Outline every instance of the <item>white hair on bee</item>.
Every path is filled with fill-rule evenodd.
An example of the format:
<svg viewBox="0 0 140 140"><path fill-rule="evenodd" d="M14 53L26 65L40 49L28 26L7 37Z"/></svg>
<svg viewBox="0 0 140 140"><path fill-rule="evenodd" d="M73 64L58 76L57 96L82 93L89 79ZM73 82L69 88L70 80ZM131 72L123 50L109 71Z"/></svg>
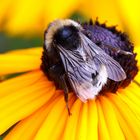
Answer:
<svg viewBox="0 0 140 140"><path fill-rule="evenodd" d="M79 97L81 101L86 102L87 102L88 99L93 99L97 96L95 95L98 95L102 88L107 82L107 80L108 76L106 67L103 65L102 64L99 70L99 73L96 77L96 83L92 83L94 81L90 82L93 84L93 86L89 86L89 82L84 82L82 86L81 84L78 88L79 92L78 98ZM86 89L86 93L83 89L84 86Z"/></svg>
<svg viewBox="0 0 140 140"><path fill-rule="evenodd" d="M51 23L50 24L49 29L48 27L47 34L45 36L45 42L47 46L45 47L50 47L51 42L52 44L54 34L58 31L56 30L60 30L58 29L65 27L63 26L67 26L72 25L78 29L81 29L82 31L82 28L80 24L72 20L68 19L58 19L56 20Z"/></svg>

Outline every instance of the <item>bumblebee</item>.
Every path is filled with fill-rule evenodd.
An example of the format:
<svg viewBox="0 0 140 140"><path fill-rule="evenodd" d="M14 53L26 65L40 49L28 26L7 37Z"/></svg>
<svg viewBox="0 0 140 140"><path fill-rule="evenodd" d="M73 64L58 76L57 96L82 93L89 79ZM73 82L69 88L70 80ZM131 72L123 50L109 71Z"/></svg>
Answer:
<svg viewBox="0 0 140 140"><path fill-rule="evenodd" d="M119 40L121 38L113 38L113 32L112 34L104 28L96 25L93 26L91 22L87 27L87 23L82 25L75 21L68 19L64 19L62 20L55 20L50 24L45 32L44 37L44 50L42 58L42 63L41 68L45 73L49 79L54 81L57 87L64 90L64 97L68 108L68 95L69 91L73 91L81 101L85 102L89 99L94 99L99 93L107 83L110 80L116 82L124 81L128 77L125 71L119 62L113 58L113 55L134 56L131 50L126 50L121 46L120 46L119 42L124 43Z"/></svg>

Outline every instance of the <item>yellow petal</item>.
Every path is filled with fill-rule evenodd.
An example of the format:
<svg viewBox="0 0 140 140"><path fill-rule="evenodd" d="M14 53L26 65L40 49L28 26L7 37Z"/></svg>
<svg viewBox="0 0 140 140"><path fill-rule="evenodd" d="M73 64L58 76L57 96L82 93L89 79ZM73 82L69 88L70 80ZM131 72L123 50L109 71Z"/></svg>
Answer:
<svg viewBox="0 0 140 140"><path fill-rule="evenodd" d="M127 89L125 92L121 91L119 92L125 94L125 96L126 96L132 101L136 104L136 106L140 108L140 101L139 103L140 99L140 93L139 95L140 91L140 87L137 85L138 84L132 83L131 84ZM134 91L134 89L135 89L135 90Z"/></svg>
<svg viewBox="0 0 140 140"><path fill-rule="evenodd" d="M0 27L4 25L4 21L6 20L9 13L10 12L8 12L12 3L12 1L11 0L7 0L5 1L1 1L0 8ZM1 31L3 29L1 28L0 28Z"/></svg>
<svg viewBox="0 0 140 140"><path fill-rule="evenodd" d="M18 34L35 35L42 34L44 31L44 27L45 29L48 24L48 23L57 18L63 18L67 17L73 13L76 9L79 3L79 0L67 0L67 2L66 2L63 0L58 0L60 1L54 0L46 0L48 1L40 0L35 0L37 1L29 0L23 0L17 1L19 0L14 0L13 3L15 4L11 5L13 4L9 5L12 7L9 12L8 17L4 25L5 30L11 34ZM5 7L7 6L5 3Z"/></svg>
<svg viewBox="0 0 140 140"><path fill-rule="evenodd" d="M109 131L107 127L107 125L105 121L105 119L102 108L101 109L101 104L98 99L96 101L98 113L98 134L99 140L101 140L105 139L106 140L110 140Z"/></svg>
<svg viewBox="0 0 140 140"><path fill-rule="evenodd" d="M77 133L77 129L79 129L78 126L78 119L81 112L81 109L82 103L78 98L73 105L71 109L71 113L73 114L69 117L68 116L67 122L66 124L64 133L62 135L61 139L64 140L75 140Z"/></svg>
<svg viewBox="0 0 140 140"><path fill-rule="evenodd" d="M112 103L112 105L116 113L120 126L126 138L126 139L130 140L135 139L140 139L139 131L140 129L140 122L136 115L130 110L129 105L129 104L124 103L119 97L118 95L112 94L111 95L110 93L106 95L110 98L110 100Z"/></svg>
<svg viewBox="0 0 140 140"><path fill-rule="evenodd" d="M17 54L30 55L35 55L41 57L42 55L43 47L42 46L40 47L28 48L24 49L14 50L12 50L8 52L5 53L7 54Z"/></svg>
<svg viewBox="0 0 140 140"><path fill-rule="evenodd" d="M45 18L45 22L48 23L48 21L50 22L55 19L61 18L65 18L69 16L76 11L77 7L78 7L80 2L82 1L80 0L67 0L67 2L64 0L55 0L51 1L53 0L48 0L46 4L45 2L45 9L44 14L45 14L44 16L48 18ZM51 11L51 15L50 13Z"/></svg>
<svg viewBox="0 0 140 140"><path fill-rule="evenodd" d="M105 96L100 96L99 98L101 106L104 116L108 131L109 131L109 135L111 140L113 139L114 140L119 140L117 139L121 140L125 140L125 137L121 129L116 115L115 116L115 112L112 106L112 105L108 100L108 98L103 97ZM102 133L101 131L100 134ZM100 132L100 129L99 130Z"/></svg>
<svg viewBox="0 0 140 140"><path fill-rule="evenodd" d="M56 132L52 131L51 136L50 134L52 140L62 139L61 138L61 137L65 130L65 125L67 122L67 117L69 117L68 114L66 106L64 110L64 111L61 116L60 119L55 127L55 131ZM69 101L69 106L71 111L71 108L73 104L76 99L75 96L72 95L72 96Z"/></svg>
<svg viewBox="0 0 140 140"><path fill-rule="evenodd" d="M45 120L48 114L51 110L54 105L55 105L57 100L59 100L57 99L61 97L59 96L63 94L60 92L56 92L57 96L55 99L53 98L50 99L47 103L34 113L28 117L19 122L8 134L5 138L4 140L22 140L20 139L29 140L34 139L35 136L37 132L38 131Z"/></svg>
<svg viewBox="0 0 140 140"><path fill-rule="evenodd" d="M87 140L87 138L88 126L87 128L88 124L87 122L88 122L87 118L88 120L88 103L83 103L82 106L81 111L79 117L77 127L78 125L76 133L76 138L74 139L79 140Z"/></svg>
<svg viewBox="0 0 140 140"><path fill-rule="evenodd" d="M65 124L67 123L67 119L69 116L67 111L66 104L64 100L64 99L62 94L55 102L55 103L45 120L42 126L41 126L34 139L36 140L40 140L41 138L41 140L50 139L51 137L52 140L61 139L61 136L64 130ZM73 103L73 99L75 98L73 98L69 100L70 108ZM54 131L55 129L55 133Z"/></svg>
<svg viewBox="0 0 140 140"><path fill-rule="evenodd" d="M17 73L29 71L37 69L39 69L41 64L41 57L37 55L20 54L11 54L7 53L9 54L0 54L0 75L4 75L13 73Z"/></svg>
<svg viewBox="0 0 140 140"><path fill-rule="evenodd" d="M140 46L136 46L134 50L135 53L137 53L136 59L138 62L138 64L137 64L140 70Z"/></svg>
<svg viewBox="0 0 140 140"><path fill-rule="evenodd" d="M139 71L134 79L134 82L138 83L136 84L139 85L140 83L140 71ZM139 87L138 90L139 92ZM133 82L132 81L132 83L133 83Z"/></svg>
<svg viewBox="0 0 140 140"><path fill-rule="evenodd" d="M137 105L129 96L129 94L127 95L128 92L131 92L131 94L135 94L130 91L125 91L124 89L123 94L119 93L117 94L120 98L121 100L127 104L129 104L129 107L134 114L136 115L139 120L140 120L140 108L139 110L140 106Z"/></svg>
<svg viewBox="0 0 140 140"><path fill-rule="evenodd" d="M15 87L14 90L14 91L9 92L10 90L10 88L8 88L8 84L0 90L1 90L4 88L3 92L0 92L1 93L3 94L0 99L1 105L0 103L1 112L0 116L0 120L4 120L1 122L0 129L0 134L1 134L14 124L24 118L30 115L44 104L53 96L55 89L52 83L50 81L49 83L47 79L44 79L44 75L43 77L37 77L36 76L37 80L31 83L30 81L25 87L20 87L22 86L22 83L20 82L18 88L18 90L15 90ZM16 84L14 80L13 79L14 84L12 85L16 87L17 83ZM5 85L6 85L7 81L4 81ZM7 87L7 91L6 89L5 87ZM13 89L12 86L11 89ZM12 83L11 80L10 82ZM20 78L18 79L20 80ZM31 78L30 80L32 80ZM4 94L5 92L5 96Z"/></svg>
<svg viewBox="0 0 140 140"><path fill-rule="evenodd" d="M118 10L120 17L124 25L125 30L126 29L125 31L129 32L131 37L132 37L133 41L136 45L140 45L140 38L139 40L140 32L140 27L139 29L140 21L139 9L140 1L138 0L119 0L115 1L116 6Z"/></svg>
<svg viewBox="0 0 140 140"><path fill-rule="evenodd" d="M91 100L93 101L89 101L88 106L88 118L87 122L88 120L88 125L87 130L88 128L87 133L87 140L98 140L98 119L97 106L95 100Z"/></svg>
<svg viewBox="0 0 140 140"><path fill-rule="evenodd" d="M98 17L100 22L104 22L107 21L107 25L119 25L119 29L123 29L121 20L118 14L117 8L115 2L112 0L86 0L87 1L83 1L83 3L79 7L79 11L81 12L89 18L93 18L91 19L95 20L97 16Z"/></svg>
<svg viewBox="0 0 140 140"><path fill-rule="evenodd" d="M0 83L0 98L4 96L9 95L9 90L11 93L19 90L23 88L27 88L31 85L35 84L35 83L40 81L42 79L47 80L47 77L45 77L42 71L38 70L37 71L31 72L24 74L21 75L14 78L12 78L8 80L4 81Z"/></svg>
<svg viewBox="0 0 140 140"><path fill-rule="evenodd" d="M26 33L27 35L30 34L36 33L37 34L44 26L45 25L40 23L43 23L44 2L43 0L39 1L39 0L34 1L30 0L19 0L21 1L16 0L13 6L9 15L9 17L5 25L5 28L9 33L16 34Z"/></svg>

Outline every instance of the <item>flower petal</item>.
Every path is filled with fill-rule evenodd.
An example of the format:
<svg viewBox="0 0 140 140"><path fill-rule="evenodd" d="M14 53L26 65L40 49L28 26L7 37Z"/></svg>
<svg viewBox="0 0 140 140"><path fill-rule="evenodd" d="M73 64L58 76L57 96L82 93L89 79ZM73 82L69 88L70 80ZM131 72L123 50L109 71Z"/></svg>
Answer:
<svg viewBox="0 0 140 140"><path fill-rule="evenodd" d="M67 0L67 2L66 2L63 0L58 0L60 1L54 0L46 0L48 1L40 0L35 0L37 1L29 0L19 0L21 1L14 0L12 3L4 4L3 9L7 9L7 6L10 6L10 12L8 12L8 16L5 15L7 20L6 20L4 25L2 26L8 33L15 34L37 35L42 33L48 24L48 23L57 18L63 18L67 17L72 14L77 7L80 1L78 0ZM3 21L4 15L3 14L5 13L2 13L2 17L1 20Z"/></svg>
<svg viewBox="0 0 140 140"><path fill-rule="evenodd" d="M101 102L100 104L99 100L96 100L97 107L98 113L98 132L99 140L105 139L106 140L110 140L109 131L107 127L107 125L105 121L105 119L102 108L101 107Z"/></svg>
<svg viewBox="0 0 140 140"><path fill-rule="evenodd" d="M42 55L43 47L42 46L40 47L28 48L24 49L12 50L8 52L5 53L7 54L17 54L30 55L35 55L40 57Z"/></svg>
<svg viewBox="0 0 140 140"><path fill-rule="evenodd" d="M55 95L57 94L58 95L54 98L51 98L47 103L34 113L28 117L19 122L9 133L5 138L4 140L18 140L22 139L29 140L34 139L35 136L37 132L40 128L41 126L44 122L46 118L49 114L48 114L51 110L54 105L55 105L57 100L58 100L59 97L60 99L60 94L62 97L62 92L58 92L58 90L55 94Z"/></svg>
<svg viewBox="0 0 140 140"><path fill-rule="evenodd" d="M61 138L61 137L65 130L65 125L67 122L67 117L69 117L68 114L67 108L65 107L64 111L60 117L59 122L58 122L56 127L55 125L55 131L56 132L52 131L51 136L50 134L52 140L62 139ZM77 97L73 95L75 94L73 94L69 101L69 104L70 110L73 104L76 99L75 97Z"/></svg>
<svg viewBox="0 0 140 140"><path fill-rule="evenodd" d="M118 14L117 8L115 2L112 0L99 0L101 1L95 0L90 0L86 1L82 1L83 3L79 7L79 11L81 12L89 18L92 18L94 20L98 17L100 22L102 23L107 21L107 25L111 26L114 25L119 25L119 29L123 29L121 20L119 15Z"/></svg>
<svg viewBox="0 0 140 140"><path fill-rule="evenodd" d="M128 87L126 91L123 91L125 92L121 91L120 92L124 92L122 93L126 96L132 101L136 104L136 106L140 108L140 88L137 84L133 83L130 83L132 84ZM135 89L135 90L134 91L134 89Z"/></svg>
<svg viewBox="0 0 140 140"><path fill-rule="evenodd" d="M13 73L17 73L29 71L37 69L39 69L41 64L41 57L40 55L36 55L20 54L16 54L10 53L12 54L6 53L8 54L0 54L0 75L4 75Z"/></svg>
<svg viewBox="0 0 140 140"><path fill-rule="evenodd" d="M43 0L41 1L37 0L34 2L31 0L22 0L18 1L13 1L14 5L12 5L11 12L10 11L9 16L6 23L5 22L5 26L4 26L8 32L15 34L19 34L24 33L28 34L35 33L36 30L37 34L43 27L44 24L41 24L42 17L43 13L44 2Z"/></svg>
<svg viewBox="0 0 140 140"><path fill-rule="evenodd" d="M88 128L87 135L87 140L98 140L98 117L97 106L95 100L91 100L90 102L89 100L88 107L88 123L87 130Z"/></svg>
<svg viewBox="0 0 140 140"><path fill-rule="evenodd" d="M45 139L43 138L48 139L52 138L51 139L51 140L62 139L60 138L64 130L65 125L67 122L67 117L69 117L67 110L65 101L64 100L63 95L61 95L55 102L55 103L45 120L42 126L41 126L34 139L36 140ZM72 105L74 100L75 100L75 96L74 96L70 99L69 104L70 102L70 108L71 106ZM54 131L55 129L55 133Z"/></svg>
<svg viewBox="0 0 140 140"><path fill-rule="evenodd" d="M43 78L44 76L44 80L48 80L47 79L44 75L42 71L38 70L37 70L33 72L29 72L25 74L23 74L14 78L12 78L8 80L4 81L0 83L0 97L5 96L11 94L13 92L15 92L23 88L28 88L28 86L33 85L35 83L40 81L42 77ZM9 92L10 90L10 93Z"/></svg>
<svg viewBox="0 0 140 140"><path fill-rule="evenodd" d="M65 103L62 94L61 95L59 94L56 99L50 99L48 103L40 109L34 113L30 116L26 118L17 124L11 132L6 136L5 140L18 140L22 138L27 140L34 139L34 136L35 138L36 140L39 139L39 140L45 138L45 139L49 139L51 138L52 140L61 139L61 135L64 133L65 129L65 125L67 122L68 113L65 107ZM85 139L86 140L86 138L87 136L89 140L93 138L97 138L95 140L98 138L97 128L97 111L95 102L94 100L82 105L82 112L78 121L79 127L77 128L76 135L76 140L77 138L81 139ZM75 99L75 95L72 94L72 97L70 97L69 103L70 109ZM87 115L87 112L89 117L89 122L85 115ZM89 113L87 111L89 105L90 108ZM86 129L87 131L87 128L89 129L86 134L85 131ZM70 117L74 117L72 114ZM36 138L35 135L36 133L37 133ZM85 132L84 136L83 138L83 132L84 134ZM90 134L91 135L87 135L87 133ZM87 124L87 120L88 122L88 126ZM31 126L35 125L34 126L34 127ZM91 126L90 127L86 127L89 126ZM57 119L56 117L57 115ZM39 128L39 132L38 130ZM54 130L55 128L55 132Z"/></svg>
<svg viewBox="0 0 140 140"><path fill-rule="evenodd" d="M22 119L30 115L44 104L53 96L55 89L55 88L51 82L44 78L45 77L44 75L40 76L38 75L35 82L35 78L32 83L30 78L29 80L28 84L22 84L23 81L18 83L17 89L12 87L8 87L9 80L4 82L2 82L2 84L0 84L2 92L1 91L2 95L0 99L1 104L0 105L1 111L0 116L0 120L4 120L1 122L0 129L0 135L13 125ZM14 82L17 80L13 80L13 79L9 81L14 83L12 85L16 87L17 83ZM16 79L20 80L23 78L23 80L27 76L26 74L20 79L20 76ZM7 82L7 86L2 87L3 83L4 84L6 85ZM35 74L33 71L33 75ZM32 75L32 73L29 74Z"/></svg>
<svg viewBox="0 0 140 140"><path fill-rule="evenodd" d="M79 116L81 113L82 102L78 99L74 102L74 103L71 109L72 116L68 117L67 122L66 124L64 133L62 135L61 139L64 140L75 140L77 133L77 129L79 129L78 126L78 122Z"/></svg>
<svg viewBox="0 0 140 140"><path fill-rule="evenodd" d="M139 131L140 129L140 122L136 115L130 110L129 105L129 104L123 102L119 96L115 94L109 94L111 93L107 94L108 97L112 103L112 105L116 113L116 115L118 119L120 126L124 134L126 139L130 140L135 139L140 139Z"/></svg>
<svg viewBox="0 0 140 140"><path fill-rule="evenodd" d="M139 71L134 79L132 83L134 82L136 85L140 87L140 71ZM137 88L137 92L139 93L139 88ZM131 87L131 84L130 85Z"/></svg>
<svg viewBox="0 0 140 140"><path fill-rule="evenodd" d="M88 103L83 103L81 109L81 110L78 121L76 134L76 138L74 139L79 140L86 140L87 136L88 129L87 125L88 127Z"/></svg>
<svg viewBox="0 0 140 140"><path fill-rule="evenodd" d="M108 98L103 97L105 96L100 96L99 99L101 106L104 116L108 131L109 131L109 135L111 140L113 139L114 140L119 140L117 139L121 140L125 140L125 137L120 127L119 123L117 119L117 115L116 117L115 112L112 106L112 105L108 100ZM100 134L102 133L101 131ZM100 132L100 129L99 130Z"/></svg>
<svg viewBox="0 0 140 140"><path fill-rule="evenodd" d="M12 3L12 1L11 0L7 0L5 1L1 1L0 8L0 26L3 25L3 24L9 13L9 9ZM0 32L1 30L3 28L0 28Z"/></svg>
<svg viewBox="0 0 140 140"><path fill-rule="evenodd" d="M140 60L140 46L136 46L134 50L135 52L136 54L137 52L136 60ZM137 64L140 70L140 61L138 61L138 64Z"/></svg>
<svg viewBox="0 0 140 140"><path fill-rule="evenodd" d="M134 1L130 0L129 1L127 0L116 0L118 1L113 1L117 7L118 13L119 14L122 21L124 25L123 25L127 32L129 31L130 35L132 38L135 44L138 45L140 44L140 38L139 40L140 32L140 27L139 29L140 21L139 9L140 1L138 0L132 0Z"/></svg>
<svg viewBox="0 0 140 140"><path fill-rule="evenodd" d="M80 5L78 4L82 1L78 0L67 0L67 2L64 1L66 0L55 0L51 1L53 0L48 0L47 3L45 3L44 7L46 11L45 13L44 11L44 16L48 18L45 18L45 21L46 25L53 20L55 20L57 18L64 18L68 17L76 11L78 6Z"/></svg>
<svg viewBox="0 0 140 140"><path fill-rule="evenodd" d="M129 107L134 114L136 115L139 120L140 120L140 108L139 110L140 106L139 104L139 106L128 96L130 95L127 95L128 92L132 92L130 94L135 94L133 92L129 91L125 91L124 89L123 94L119 93L117 94L124 103L129 104Z"/></svg>

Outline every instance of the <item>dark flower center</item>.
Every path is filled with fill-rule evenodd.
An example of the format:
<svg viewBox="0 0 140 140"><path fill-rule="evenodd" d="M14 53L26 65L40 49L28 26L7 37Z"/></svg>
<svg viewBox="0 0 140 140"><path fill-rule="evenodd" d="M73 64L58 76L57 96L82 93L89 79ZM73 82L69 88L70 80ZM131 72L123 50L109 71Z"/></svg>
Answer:
<svg viewBox="0 0 140 140"><path fill-rule="evenodd" d="M136 58L136 53L133 52L134 48L133 44L130 42L126 34L123 33L117 30L115 26L109 27L106 26L106 24L101 24L96 20L94 24L93 24L91 20L89 23L85 23L82 25L84 29L84 34L89 38L95 43L109 55L114 59L121 65L125 72L127 77L125 80L118 82L113 81L108 79L107 83L103 88L100 93L100 94L104 94L109 91L115 93L118 89L119 88L124 88L129 85L134 78L138 72L138 70ZM57 72L59 71L60 74L64 72L64 70L63 70L59 60L56 59L54 60L56 64L51 67L51 61L54 61L52 60L48 61L46 48L44 46L44 51L42 57L42 63L41 68L45 74L49 77L51 74L52 79L50 78L51 80L55 80L55 83L57 86L60 81L58 81L54 74L56 69L54 69L54 73L49 73L49 69L51 68L53 68L51 70L56 67L58 68ZM106 45L113 46L111 47L117 48L124 51L130 52L134 55L126 55L119 53L114 52L107 47L106 46ZM67 33L63 32L64 36L66 33L66 36L70 34L69 32ZM58 56L57 55L57 54L54 56L53 54L53 57ZM55 50L53 50L56 54Z"/></svg>
<svg viewBox="0 0 140 140"><path fill-rule="evenodd" d="M138 72L138 70L136 56L138 54L134 53L134 48L133 44L129 41L129 39L127 35L121 32L116 29L116 26L108 27L107 28L106 24L101 24L96 20L93 27L93 22L91 21L88 23L84 23L83 25L84 29L88 32L90 32L90 34L89 38L99 46L107 53L112 57L118 62L119 62L122 67L124 70L127 76L128 77L124 80L120 82L117 82L110 80L109 79L107 83L101 91L100 93L103 94L108 91L115 93L118 89L119 88L124 88L128 86L137 74ZM127 55L116 53L113 52L106 47L104 46L109 45L120 49L126 51L130 52L134 55Z"/></svg>

